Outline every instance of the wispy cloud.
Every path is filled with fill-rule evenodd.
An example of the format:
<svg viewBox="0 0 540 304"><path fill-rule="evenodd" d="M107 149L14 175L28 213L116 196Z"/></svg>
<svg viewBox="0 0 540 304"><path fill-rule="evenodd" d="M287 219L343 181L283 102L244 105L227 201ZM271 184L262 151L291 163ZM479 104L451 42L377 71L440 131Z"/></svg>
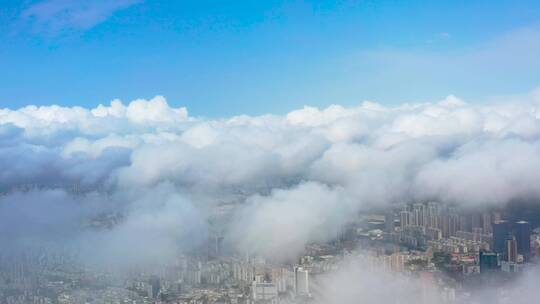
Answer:
<svg viewBox="0 0 540 304"><path fill-rule="evenodd" d="M395 86L391 93L385 93L386 99L402 100L434 95L449 88L458 95L476 98L483 98L479 92L488 92L493 95L500 95L509 92L519 92L538 85L535 72L540 68L540 62L537 55L540 51L540 27L528 27L514 30L486 41L482 41L466 46L448 48L446 42L454 45L460 38L450 34L442 33L425 43L430 47L420 48L381 48L362 51L346 57L340 62L335 63L334 66L343 67L340 76L344 79L355 79L349 82L359 87L358 91L387 92L389 83Z"/></svg>
<svg viewBox="0 0 540 304"><path fill-rule="evenodd" d="M23 22L30 26L32 31L54 35L62 32L66 30L87 30L106 20L115 12L119 10L124 9L134 4L141 2L143 0L90 0L86 1L76 0L45 0L33 4L24 9L21 14L21 18Z"/></svg>

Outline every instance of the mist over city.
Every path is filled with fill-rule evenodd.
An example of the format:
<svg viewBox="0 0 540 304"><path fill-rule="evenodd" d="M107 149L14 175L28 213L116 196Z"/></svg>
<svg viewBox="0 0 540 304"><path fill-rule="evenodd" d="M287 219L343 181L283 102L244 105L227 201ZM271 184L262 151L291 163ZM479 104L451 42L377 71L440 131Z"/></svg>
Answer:
<svg viewBox="0 0 540 304"><path fill-rule="evenodd" d="M536 303L540 297L540 123L540 26L540 6L533 1L466 4L378 1L272 1L268 3L196 1L40 1L8 1L0 5L0 69L8 72L0 76L0 304L112 303L243 304L462 303L469 304Z"/></svg>

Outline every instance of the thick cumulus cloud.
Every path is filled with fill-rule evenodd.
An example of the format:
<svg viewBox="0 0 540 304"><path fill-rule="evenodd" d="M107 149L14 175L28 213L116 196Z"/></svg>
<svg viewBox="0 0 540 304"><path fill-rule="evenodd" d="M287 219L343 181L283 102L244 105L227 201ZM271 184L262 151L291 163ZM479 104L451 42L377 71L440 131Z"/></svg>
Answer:
<svg viewBox="0 0 540 304"><path fill-rule="evenodd" d="M269 196L256 195L249 198L246 202L247 207L242 212L233 228L232 235L239 239L231 240L241 247L258 254L264 254L275 259L284 259L298 255L303 252L305 240L316 241L324 241L335 237L340 230L341 224L346 220L352 220L355 214L350 212L355 209L353 203L345 194L342 188L331 188L319 183L307 182L286 190L282 189L273 191Z"/></svg>
<svg viewBox="0 0 540 304"><path fill-rule="evenodd" d="M71 231L70 237L111 244L103 254L140 254L140 259L156 259L155 251L169 257L176 250L205 239L209 230L207 220L220 205L234 205L231 224L222 227L235 248L267 255L295 255L306 242L328 240L357 210L408 201L433 199L471 206L499 206L516 199L539 200L540 194L536 183L540 174L540 90L529 94L488 104L467 103L454 96L436 102L406 104L390 107L372 102L365 102L350 108L334 105L324 109L305 107L284 115L242 116L219 119L191 118L185 108L173 108L160 96L147 100L135 100L126 105L118 100L90 109L80 107L30 106L19 109L0 109L0 189L3 193L2 208L12 208L21 202L13 217L38 225L52 222ZM108 229L92 228L80 224L90 218ZM33 221L32 208L41 208L41 221ZM59 190L67 198L48 199ZM13 238L20 238L23 231L12 228ZM141 239L149 243L144 245L157 250L142 250ZM41 204L24 202L38 200L42 191ZM80 222L78 228L73 230L74 219Z"/></svg>

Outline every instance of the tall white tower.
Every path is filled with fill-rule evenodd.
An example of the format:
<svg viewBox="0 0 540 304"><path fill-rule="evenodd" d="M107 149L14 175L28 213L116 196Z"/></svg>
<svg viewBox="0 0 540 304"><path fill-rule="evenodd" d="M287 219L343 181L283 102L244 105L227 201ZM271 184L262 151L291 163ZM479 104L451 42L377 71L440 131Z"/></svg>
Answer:
<svg viewBox="0 0 540 304"><path fill-rule="evenodd" d="M309 275L308 270L301 267L296 267L295 270L295 290L297 295L302 295L306 296L309 295Z"/></svg>

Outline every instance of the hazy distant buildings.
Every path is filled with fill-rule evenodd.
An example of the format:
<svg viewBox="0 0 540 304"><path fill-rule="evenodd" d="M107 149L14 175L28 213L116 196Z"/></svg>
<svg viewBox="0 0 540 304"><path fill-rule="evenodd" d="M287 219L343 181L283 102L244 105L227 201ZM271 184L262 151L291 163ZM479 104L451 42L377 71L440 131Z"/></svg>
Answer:
<svg viewBox="0 0 540 304"><path fill-rule="evenodd" d="M251 288L252 294L252 298L255 303L268 303L273 304L278 303L278 291L276 285L272 283L265 282L261 282L253 281Z"/></svg>
<svg viewBox="0 0 540 304"><path fill-rule="evenodd" d="M471 251L476 252L481 249L486 250L491 248L492 237L491 233L485 232L484 227L489 225L488 231L492 231L490 221L484 225L484 217L491 218L480 213L470 214L459 214L456 207L442 204L433 201L426 203L418 203L407 205L400 213L400 230L399 241L406 246L412 247L423 248L427 243L436 244L432 242L443 239L458 238L459 240L436 242L439 249L444 247L446 252L467 252Z"/></svg>
<svg viewBox="0 0 540 304"><path fill-rule="evenodd" d="M492 233L492 220L491 213L489 212L484 212L482 215L482 226L484 233Z"/></svg>
<svg viewBox="0 0 540 304"><path fill-rule="evenodd" d="M424 226L424 222L425 218L424 217L425 205L421 203L417 203L413 204L413 222L415 226Z"/></svg>
<svg viewBox="0 0 540 304"><path fill-rule="evenodd" d="M157 298L158 295L161 289L161 286L159 277L155 276L153 276L149 279L147 292L149 298Z"/></svg>
<svg viewBox="0 0 540 304"><path fill-rule="evenodd" d="M400 212L400 224L401 230L402 230L406 229L404 228L410 225L410 216L411 218L410 212L404 210Z"/></svg>
<svg viewBox="0 0 540 304"><path fill-rule="evenodd" d="M386 232L391 233L393 232L395 227L394 224L394 213L391 211L390 211L385 214L385 228Z"/></svg>
<svg viewBox="0 0 540 304"><path fill-rule="evenodd" d="M255 275L255 271L254 267L255 266L250 263L245 262L241 261L238 261L233 263L232 267L233 273L233 277L236 281L243 282L248 282L252 281Z"/></svg>
<svg viewBox="0 0 540 304"><path fill-rule="evenodd" d="M224 237L222 236L220 231L211 231L208 241L208 258L216 258L222 255Z"/></svg>
<svg viewBox="0 0 540 304"><path fill-rule="evenodd" d="M446 237L456 236L456 232L459 231L459 218L458 214L451 212L450 212L448 216L448 236Z"/></svg>
<svg viewBox="0 0 540 304"><path fill-rule="evenodd" d="M473 230L471 228L470 222L467 216L463 215L460 215L458 218L458 231L469 231Z"/></svg>
<svg viewBox="0 0 540 304"><path fill-rule="evenodd" d="M427 226L431 228L440 228L439 225L439 219L440 215L439 204L435 202L430 202L428 203L427 212Z"/></svg>

